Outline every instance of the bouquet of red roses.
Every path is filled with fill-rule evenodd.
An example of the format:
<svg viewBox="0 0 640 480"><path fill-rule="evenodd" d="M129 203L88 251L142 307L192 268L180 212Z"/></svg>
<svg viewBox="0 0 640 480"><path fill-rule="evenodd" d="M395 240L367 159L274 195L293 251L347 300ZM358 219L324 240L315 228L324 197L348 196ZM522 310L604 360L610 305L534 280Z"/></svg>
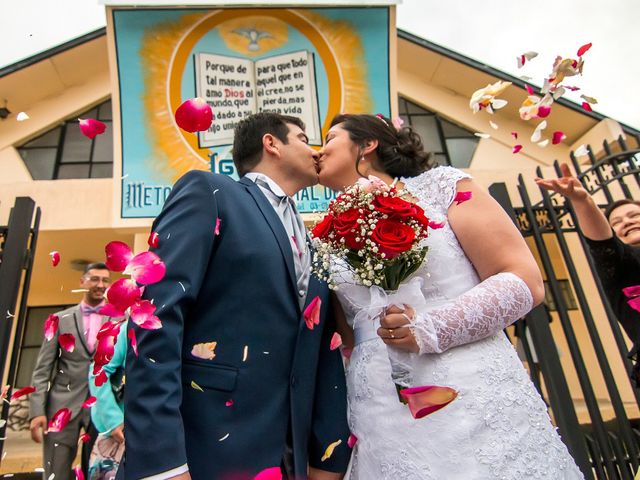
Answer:
<svg viewBox="0 0 640 480"><path fill-rule="evenodd" d="M420 244L428 235L428 227L435 228L441 226L429 221L420 205L401 199L401 194L395 186L389 186L376 177L368 177L349 187L329 205L328 213L311 231L315 247L314 272L335 289L337 283L332 273L332 256L345 260L357 281L365 286L378 286L387 291L397 290L401 282L417 270L427 253L427 247Z"/></svg>

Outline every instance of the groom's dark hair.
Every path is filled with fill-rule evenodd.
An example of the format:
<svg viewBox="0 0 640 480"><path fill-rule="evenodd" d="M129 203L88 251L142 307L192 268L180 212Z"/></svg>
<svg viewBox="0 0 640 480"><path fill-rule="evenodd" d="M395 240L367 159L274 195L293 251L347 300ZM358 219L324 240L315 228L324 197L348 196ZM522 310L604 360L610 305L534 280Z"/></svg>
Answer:
<svg viewBox="0 0 640 480"><path fill-rule="evenodd" d="M260 161L262 157L262 137L266 134L271 134L277 138L285 144L289 143L287 137L289 130L288 124L292 124L297 126L304 130L305 126L301 120L296 117L267 112L262 112L250 116L240 121L236 126L234 132L234 141L232 151L232 157L239 176L242 177L257 165Z"/></svg>

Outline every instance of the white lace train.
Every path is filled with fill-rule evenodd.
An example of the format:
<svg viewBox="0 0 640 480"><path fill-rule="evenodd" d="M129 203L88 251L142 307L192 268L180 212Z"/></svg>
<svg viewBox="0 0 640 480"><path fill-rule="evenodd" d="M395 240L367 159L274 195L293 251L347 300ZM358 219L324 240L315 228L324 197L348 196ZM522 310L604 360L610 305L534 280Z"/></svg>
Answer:
<svg viewBox="0 0 640 480"><path fill-rule="evenodd" d="M550 480L583 478L549 419L546 406L535 389L509 341L501 330L531 308L530 293L522 281L511 274L498 275L480 283L475 271L459 245L454 233L448 225L432 233L426 242L430 247L426 262L415 275L423 280L422 291L427 307L422 306L414 327L423 353L414 357L414 385L440 385L455 388L459 393L458 398L445 408L423 419L415 420L404 405L400 404L390 376L391 370L386 346L376 336L360 334L347 371L350 427L358 438L348 478L353 480L546 479ZM404 180L406 187L433 220L443 220L455 194L457 181L468 176L462 172L449 167L440 167L413 178ZM370 322L365 325L353 325L360 306L351 299L368 295L360 290L366 287L343 282L337 292L348 319L357 331L373 329L368 315L359 315L359 321Z"/></svg>

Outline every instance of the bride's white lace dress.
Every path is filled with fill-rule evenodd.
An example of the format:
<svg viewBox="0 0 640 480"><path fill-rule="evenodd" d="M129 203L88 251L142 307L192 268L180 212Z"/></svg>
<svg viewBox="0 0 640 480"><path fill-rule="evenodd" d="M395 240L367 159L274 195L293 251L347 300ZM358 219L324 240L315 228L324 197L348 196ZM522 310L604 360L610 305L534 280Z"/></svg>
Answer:
<svg viewBox="0 0 640 480"><path fill-rule="evenodd" d="M430 247L426 261L415 275L423 279L422 291L427 305L417 326L421 351L442 352L418 355L415 365L414 385L436 385L452 387L459 392L458 398L446 407L422 419L414 419L405 405L400 404L390 376L390 366L386 346L375 334L375 327L369 319L366 325L353 325L357 310L351 300L365 292L355 290L366 288L352 283L340 284L337 293L349 322L355 329L357 339L347 372L350 426L357 439L348 478L358 480L547 479L551 480L583 478L551 422L544 403L535 389L509 341L501 330L514 320L494 320L504 312L507 318L511 310L523 313L531 309L531 295L523 282L509 273L491 277L489 288L471 290L481 282L448 225L431 233L427 243ZM403 180L409 193L418 200L429 218L438 221L446 219L447 210L455 195L457 182L468 175L450 167L438 167L417 177ZM429 312L439 309L445 316L430 318Z"/></svg>

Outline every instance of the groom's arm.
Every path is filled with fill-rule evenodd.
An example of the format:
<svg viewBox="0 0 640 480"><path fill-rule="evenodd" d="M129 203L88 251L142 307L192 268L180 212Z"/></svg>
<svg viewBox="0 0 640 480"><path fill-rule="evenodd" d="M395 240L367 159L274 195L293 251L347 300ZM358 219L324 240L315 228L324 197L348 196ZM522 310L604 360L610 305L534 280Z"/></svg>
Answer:
<svg viewBox="0 0 640 480"><path fill-rule="evenodd" d="M155 313L162 322L162 328L155 330L140 329L133 321L127 322L137 336L138 356L129 349L126 364L125 413L125 436L126 446L125 479L168 478L186 472L187 464L183 424L180 411L182 400L182 381L181 377L183 330L191 308L195 302L206 272L213 246L215 226L218 213L210 174L203 172L189 172L176 183L162 210L151 228L159 235L159 246L154 251L166 265L166 275L162 281L146 287L143 298L153 301L157 308Z"/></svg>
<svg viewBox="0 0 640 480"><path fill-rule="evenodd" d="M347 421L347 407L345 375L341 355L339 349L330 350L331 339L336 329L336 322L330 305L323 331L317 372L311 435L309 443L309 464L311 471L318 470L341 473L346 471L350 459L351 451L347 444L350 433ZM330 457L323 460L327 447L338 440L342 441L333 451Z"/></svg>

